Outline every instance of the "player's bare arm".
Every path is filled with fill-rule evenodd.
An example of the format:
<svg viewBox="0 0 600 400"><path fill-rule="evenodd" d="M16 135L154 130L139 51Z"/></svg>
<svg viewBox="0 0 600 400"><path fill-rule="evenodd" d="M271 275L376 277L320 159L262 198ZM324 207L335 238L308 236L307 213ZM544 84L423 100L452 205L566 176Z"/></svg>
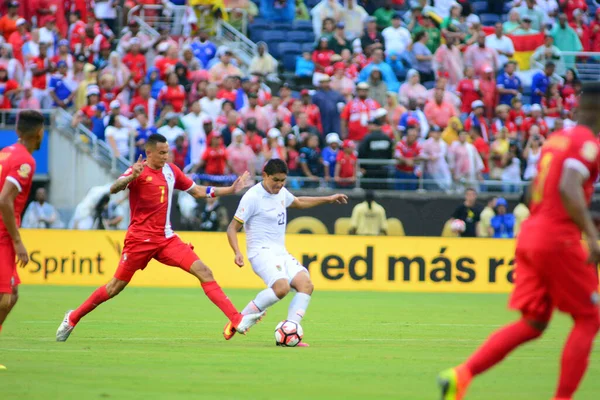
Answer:
<svg viewBox="0 0 600 400"><path fill-rule="evenodd" d="M236 194L243 190L247 185L250 178L250 174L247 170L242 176L238 177L232 185L228 187L216 187L208 186L196 185L190 189L189 194L198 199L210 197L219 197Z"/></svg>
<svg viewBox="0 0 600 400"><path fill-rule="evenodd" d="M111 194L115 194L127 188L128 185L140 176L145 166L141 154L137 160L131 168L132 170L132 174L125 177L120 178L111 186L110 191Z"/></svg>
<svg viewBox="0 0 600 400"><path fill-rule="evenodd" d="M600 262L600 247L598 244L598 231L592 218L592 216L588 209L583 189L583 185L586 179L577 169L568 168L564 168L559 188L563 204L570 217L585 235L588 243L589 261L595 263Z"/></svg>
<svg viewBox="0 0 600 400"><path fill-rule="evenodd" d="M335 194L330 196L314 197L296 197L290 206L290 208L302 209L306 209L314 207L325 204L347 204L348 197L344 194Z"/></svg>
<svg viewBox="0 0 600 400"><path fill-rule="evenodd" d="M17 226L14 207L14 203L19 191L18 187L11 181L6 181L0 193L0 212L5 226L12 240L19 266L24 267L28 264L29 260L27 251L21 239L18 227Z"/></svg>
<svg viewBox="0 0 600 400"><path fill-rule="evenodd" d="M238 241L237 234L242 228L243 224L236 219L233 219L229 225L227 230L227 234L228 240L230 246L234 252L235 257L234 261L236 265L240 268L244 266L244 257L240 250Z"/></svg>

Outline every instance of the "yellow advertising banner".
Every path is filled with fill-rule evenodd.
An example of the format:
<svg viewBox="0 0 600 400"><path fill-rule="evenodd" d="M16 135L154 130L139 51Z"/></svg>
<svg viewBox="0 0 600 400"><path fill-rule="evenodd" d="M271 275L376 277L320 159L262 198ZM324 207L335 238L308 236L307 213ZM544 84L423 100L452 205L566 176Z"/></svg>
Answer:
<svg viewBox="0 0 600 400"><path fill-rule="evenodd" d="M428 238L418 237L369 237L287 234L287 248L309 271L317 290L367 290L372 291L505 293L511 291L514 257L514 241L499 239ZM82 285L96 286L107 282L114 274L119 261L125 232L98 231L24 230L23 237L30 255L30 264L19 272L23 284ZM219 284L227 288L263 288L263 283L253 272L249 263L241 269L236 266L225 233L181 232L180 237L185 241L193 244L198 255L212 269ZM177 287L194 287L198 285L195 278L181 270L152 261L145 270L137 272L130 284L136 286ZM241 246L245 249L244 236L240 234Z"/></svg>

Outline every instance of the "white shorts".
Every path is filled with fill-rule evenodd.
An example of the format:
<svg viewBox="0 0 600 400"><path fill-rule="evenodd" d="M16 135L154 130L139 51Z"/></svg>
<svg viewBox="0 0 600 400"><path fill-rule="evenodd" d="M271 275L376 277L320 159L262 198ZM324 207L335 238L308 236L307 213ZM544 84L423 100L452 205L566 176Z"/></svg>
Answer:
<svg viewBox="0 0 600 400"><path fill-rule="evenodd" d="M262 249L260 253L249 260L255 273L264 281L267 287L271 287L277 280L286 279L290 284L298 273L303 272L308 273L307 269L291 255L287 253L277 254L267 249Z"/></svg>

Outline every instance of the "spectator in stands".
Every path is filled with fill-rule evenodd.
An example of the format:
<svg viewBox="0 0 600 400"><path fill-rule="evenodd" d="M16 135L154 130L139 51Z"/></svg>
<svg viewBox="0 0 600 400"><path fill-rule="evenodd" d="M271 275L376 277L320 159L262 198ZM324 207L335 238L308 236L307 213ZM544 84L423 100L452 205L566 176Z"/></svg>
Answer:
<svg viewBox="0 0 600 400"><path fill-rule="evenodd" d="M385 209L382 206L375 202L375 193L371 190L367 190L365 196L365 201L356 205L353 209L351 220L351 227L349 233L351 235L370 236L387 235L387 229L388 229Z"/></svg>
<svg viewBox="0 0 600 400"><path fill-rule="evenodd" d="M542 107L544 116L544 120L548 126L550 130L554 130L554 121L562 115L563 109L562 97L561 97L558 84L556 83L551 83L548 87L544 96L542 99Z"/></svg>
<svg viewBox="0 0 600 400"><path fill-rule="evenodd" d="M434 69L439 76L446 76L448 80L449 86L453 91L463 77L464 64L462 52L457 45L459 39L455 38L450 38L446 40L446 43L440 46L434 55L433 64Z"/></svg>
<svg viewBox="0 0 600 400"><path fill-rule="evenodd" d="M399 97L401 104L408 105L411 99L417 101L424 101L427 93L427 89L422 85L420 83L420 73L416 69L412 69L407 72L406 81L401 86L399 92Z"/></svg>
<svg viewBox="0 0 600 400"><path fill-rule="evenodd" d="M139 85L141 83L147 72L147 66L146 57L141 52L141 42L136 36L130 40L127 52L121 61L129 74L125 74L125 69L120 69L120 72L124 74L125 76L130 75L135 85Z"/></svg>
<svg viewBox="0 0 600 400"><path fill-rule="evenodd" d="M403 114L407 111L405 107L399 104L397 94L394 92L388 91L386 94L385 110L387 111L386 120L387 124L391 126L395 137L398 132L398 127L401 118Z"/></svg>
<svg viewBox="0 0 600 400"><path fill-rule="evenodd" d="M552 25L559 12L559 6L557 0L537 0L536 5L542 11L545 16L545 21L544 21L546 25Z"/></svg>
<svg viewBox="0 0 600 400"><path fill-rule="evenodd" d="M322 33L323 22L327 19L334 21L338 21L342 20L345 11L342 5L335 0L323 0L317 4L310 12L312 16L313 25L313 29L316 37L319 37Z"/></svg>
<svg viewBox="0 0 600 400"><path fill-rule="evenodd" d="M337 133L330 133L326 135L325 141L328 146L324 148L322 152L322 157L325 171L324 174L326 182L328 182L334 178L337 156L340 151L340 147L342 143Z"/></svg>
<svg viewBox="0 0 600 400"><path fill-rule="evenodd" d="M40 110L41 108L39 101L33 96L32 88L31 83L27 82L22 87L23 91L22 93L22 97L18 104L17 108L22 109Z"/></svg>
<svg viewBox="0 0 600 400"><path fill-rule="evenodd" d="M19 9L19 5L20 5L18 1L8 1L7 4L7 13L0 20L0 32L3 36L6 42L10 38L11 34L17 30L16 22L21 18L18 14Z"/></svg>
<svg viewBox="0 0 600 400"><path fill-rule="evenodd" d="M388 88L386 84L382 79L382 74L380 70L376 67L371 69L367 84L369 84L368 97L374 100L379 104L382 105L386 104L386 95Z"/></svg>
<svg viewBox="0 0 600 400"><path fill-rule="evenodd" d="M55 54L55 46L58 41L58 34L56 28L56 17L50 16L49 18L45 19L43 23L38 22L40 42L46 42L48 45L48 55L53 58Z"/></svg>
<svg viewBox="0 0 600 400"><path fill-rule="evenodd" d="M115 155L128 158L130 154L130 138L135 138L135 133L128 127L122 124L121 117L114 115L110 115L107 126L105 130L105 134L106 140Z"/></svg>
<svg viewBox="0 0 600 400"><path fill-rule="evenodd" d="M55 208L47 202L47 194L45 188L37 188L35 195L35 200L31 202L27 208L23 217L22 227L29 229L59 229L64 227L64 226Z"/></svg>
<svg viewBox="0 0 600 400"><path fill-rule="evenodd" d="M359 77L359 82L365 82L369 79L371 72L375 68L379 70L386 85L386 87L393 91L397 91L399 87L399 83L395 74L391 67L384 61L384 53L382 49L374 49L372 53L372 61L361 70Z"/></svg>
<svg viewBox="0 0 600 400"><path fill-rule="evenodd" d="M394 54L398 57L407 50L412 41L410 33L406 28L402 26L402 22L401 15L395 12L394 11L391 21L391 25L382 30L382 35L384 39L386 53L388 56Z"/></svg>
<svg viewBox="0 0 600 400"><path fill-rule="evenodd" d="M544 71L540 71L535 74L532 79L531 90L531 104L541 104L541 100L545 93L552 80L552 76L555 71L555 62L549 61L545 63Z"/></svg>
<svg viewBox="0 0 600 400"><path fill-rule="evenodd" d="M286 152L284 141L282 137L281 131L277 128L273 127L268 130L266 139L263 144L261 162L265 163L271 159L281 159L285 161L286 157L285 150Z"/></svg>
<svg viewBox="0 0 600 400"><path fill-rule="evenodd" d="M472 238L477 236L477 226L480 220L481 209L477 204L477 190L468 186L465 191L465 201L452 213L451 221L456 219L461 220L465 223L465 230L459 234L462 237L470 237Z"/></svg>
<svg viewBox="0 0 600 400"><path fill-rule="evenodd" d="M491 67L495 73L500 67L498 56L498 54L495 49L486 47L486 34L480 33L477 40L477 43L469 46L465 53L464 59L466 67L470 66L474 68L476 77L481 77L484 73L484 69L487 67Z"/></svg>
<svg viewBox="0 0 600 400"><path fill-rule="evenodd" d="M230 49L226 49L220 57L220 61L211 67L209 71L210 75L210 81L219 85L220 85L227 76L243 76L242 71L231 63L231 58L233 54Z"/></svg>
<svg viewBox="0 0 600 400"><path fill-rule="evenodd" d="M481 99L481 90L479 86L480 81L474 78L475 71L473 67L466 67L464 71L464 78L457 84L456 90L460 97L461 101L461 105L460 109L461 115L461 119L465 120L468 114L472 111L471 104L475 101ZM456 135L458 135L457 131Z"/></svg>
<svg viewBox="0 0 600 400"><path fill-rule="evenodd" d="M150 67L146 75L145 83L149 84L151 89L150 94L153 99L158 99L159 94L165 85L164 81L160 79L160 75L159 70L155 67Z"/></svg>
<svg viewBox="0 0 600 400"><path fill-rule="evenodd" d="M362 36L361 41L361 45L364 53L368 55L372 53L376 49L380 49L385 52L385 42L383 37L377 29L376 17L368 17L366 20L366 28Z"/></svg>
<svg viewBox="0 0 600 400"><path fill-rule="evenodd" d="M531 57L531 65L533 69L539 69L538 65L543 65L549 62L553 62L558 66L558 71L564 71L564 66L563 59L559 48L554 45L554 38L550 35L546 35L544 40L544 44L536 49Z"/></svg>
<svg viewBox="0 0 600 400"><path fill-rule="evenodd" d="M189 148L189 143L184 135L179 135L175 140L175 142L171 149L172 162L178 167L183 170L186 165L186 158L188 154Z"/></svg>
<svg viewBox="0 0 600 400"><path fill-rule="evenodd" d="M526 15L522 17L522 21L521 26L512 32L513 37L514 36L518 36L535 34L540 32L539 30L532 28L532 17Z"/></svg>
<svg viewBox="0 0 600 400"><path fill-rule="evenodd" d="M517 205L513 210L513 214L515 218L515 222L513 230L514 234L514 237L517 237L520 231L521 226L524 221L530 216L530 212L527 206L527 189L525 189L522 194Z"/></svg>
<svg viewBox="0 0 600 400"><path fill-rule="evenodd" d="M544 139L540 134L530 135L530 136L523 152L523 157L526 163L525 171L524 172L523 177L525 181L529 181L536 177L537 173L537 167L539 162L541 151L541 146L543 145Z"/></svg>
<svg viewBox="0 0 600 400"><path fill-rule="evenodd" d="M496 238L513 238L513 231L515 223L515 218L513 214L507 213L507 201L503 198L498 198L496 202L495 216L491 220L489 233L491 237Z"/></svg>
<svg viewBox="0 0 600 400"><path fill-rule="evenodd" d="M516 31L521 28L521 23L519 11L517 8L512 8L508 14L508 20L502 24L504 33L508 34L512 34Z"/></svg>
<svg viewBox="0 0 600 400"><path fill-rule="evenodd" d="M490 237L491 221L495 214L496 203L498 198L494 196L488 199L486 207L481 211L479 221L477 225L477 236L485 238Z"/></svg>
<svg viewBox="0 0 600 400"><path fill-rule="evenodd" d="M5 68L0 67L0 109L8 110L13 108L12 103L13 97L21 92L19 85L15 80L9 79L8 74Z"/></svg>
<svg viewBox="0 0 600 400"><path fill-rule="evenodd" d="M470 130L471 126L479 126L481 130L482 136L486 142L489 142L491 133L484 116L485 111L485 107L484 102L480 100L475 100L471 105L472 112L469 115L465 121L464 127L466 131Z"/></svg>
<svg viewBox="0 0 600 400"><path fill-rule="evenodd" d="M566 14L565 17L568 17L568 20L571 21L573 20L574 14L577 10L583 11L584 12L588 10L588 6L585 0L559 0L559 4Z"/></svg>
<svg viewBox="0 0 600 400"><path fill-rule="evenodd" d="M229 166L231 173L240 176L246 171L249 171L251 176L255 177L256 156L252 148L245 143L246 138L244 133L240 128L235 128L232 133L232 143L227 148L226 154L227 156L227 163Z"/></svg>
<svg viewBox="0 0 600 400"><path fill-rule="evenodd" d="M319 186L320 177L324 177L323 168L324 170L324 165L320 150L318 146L319 144L319 138L315 135L311 135L305 140L305 144L300 151L299 161L302 173L308 180L303 182L303 187L308 188L315 188Z"/></svg>
<svg viewBox="0 0 600 400"><path fill-rule="evenodd" d="M268 80L272 80L276 77L275 75L277 72L277 62L269 53L267 44L264 42L258 42L257 45L257 55L251 60L249 68L249 73L254 74L260 74Z"/></svg>
<svg viewBox="0 0 600 400"><path fill-rule="evenodd" d="M315 65L315 71L320 73L324 73L325 69L331 65L331 58L336 53L328 47L329 39L321 37L318 43L317 48L313 51L312 55L312 59Z"/></svg>
<svg viewBox="0 0 600 400"><path fill-rule="evenodd" d="M292 132L298 140L303 141L305 136L308 134L313 135L319 135L317 128L309 124L308 115L304 112L300 112L297 116L296 120L296 124L292 128Z"/></svg>
<svg viewBox="0 0 600 400"><path fill-rule="evenodd" d="M521 94L522 90L522 84L520 78L515 74L516 64L514 61L509 61L504 68L504 73L498 76L497 81L497 87L499 95L499 103L510 106L513 99Z"/></svg>
<svg viewBox="0 0 600 400"><path fill-rule="evenodd" d="M430 125L433 126L437 126L443 129L447 127L450 118L457 116L459 115L454 106L454 105L444 100L444 90L439 88L435 90L434 101L428 102L425 106L424 112Z"/></svg>
<svg viewBox="0 0 600 400"><path fill-rule="evenodd" d="M228 102L224 102L223 113L219 116L215 125L215 129L220 131L222 135L224 144L227 146L231 143L232 139L232 134L233 130L242 126L242 120L238 112L233 109L232 103ZM207 115L205 118L209 118Z"/></svg>
<svg viewBox="0 0 600 400"><path fill-rule="evenodd" d="M355 186L357 175L357 157L355 153L355 145L353 141L345 140L342 144L342 150L337 153L334 172L334 180L336 188L351 188Z"/></svg>
<svg viewBox="0 0 600 400"><path fill-rule="evenodd" d="M358 151L360 159L379 160L393 160L394 152L393 142L388 135L383 132L381 128L385 121L385 116L374 118L370 121L369 128L370 133L360 142ZM372 179L384 179L388 178L389 165L384 164L367 164L363 166L364 174L365 178ZM365 183L364 188L379 189L387 189L387 184L383 183Z"/></svg>
<svg viewBox="0 0 600 400"><path fill-rule="evenodd" d="M224 175L226 166L227 154L226 149L223 145L219 132L213 132L207 136L209 145L206 149L203 155L199 167L204 169L204 174L211 175Z"/></svg>
<svg viewBox="0 0 600 400"><path fill-rule="evenodd" d="M491 125L491 130L494 135L501 129L506 128L508 132L508 137L511 139L517 139L518 130L516 124L512 122L509 118L510 106L503 104L496 106L495 113L496 117L493 121Z"/></svg>
<svg viewBox="0 0 600 400"><path fill-rule="evenodd" d="M481 159L483 164L483 168L481 171L482 178L485 180L488 180L490 176L489 160L490 158L490 147L488 143L483 139L481 132L481 128L478 126L472 126L469 131L469 138L474 147L479 155Z"/></svg>
<svg viewBox="0 0 600 400"><path fill-rule="evenodd" d="M165 104L172 104L174 112L179 113L183 111L185 107L187 99L185 90L183 86L179 84L179 80L178 75L174 72L172 72L167 75L166 85L162 87L162 88L158 95L158 107L163 108Z"/></svg>
<svg viewBox="0 0 600 400"><path fill-rule="evenodd" d="M373 15L377 20L377 26L379 30L383 30L390 26L393 17L397 15L396 11L393 7L393 0L385 0L382 6L376 9Z"/></svg>
<svg viewBox="0 0 600 400"><path fill-rule="evenodd" d="M345 68L343 62L339 62L334 64L334 74L331 78L331 87L336 91L340 93L345 97L347 101L351 100L353 95L355 91L356 86L353 80L346 76L345 72Z"/></svg>
<svg viewBox="0 0 600 400"><path fill-rule="evenodd" d="M312 60L310 52L304 52L301 57L299 55L296 59L295 75L299 77L311 77L315 71L315 64Z"/></svg>
<svg viewBox="0 0 600 400"><path fill-rule="evenodd" d="M433 66L432 62L433 58L433 54L427 45L429 40L427 31L422 30L415 34L411 51L411 54L414 59L413 67L418 71L422 80L426 82L435 80L433 72Z"/></svg>
<svg viewBox="0 0 600 400"><path fill-rule="evenodd" d="M429 138L423 143L422 150L423 158L426 160L424 173L426 179L433 179L438 188L443 191L448 192L451 190L452 184L452 180L449 168L446 159L448 147L445 141L441 140L441 132L439 128L435 127L429 132Z"/></svg>
<svg viewBox="0 0 600 400"><path fill-rule="evenodd" d="M150 96L151 86L148 84L142 84L138 90L138 95L133 98L130 104L131 109L134 109L139 106L143 107L145 112L148 117L150 125L153 125L155 120L157 101Z"/></svg>
<svg viewBox="0 0 600 400"><path fill-rule="evenodd" d="M418 126L409 123L404 139L399 141L396 145L394 156L398 162L395 174L395 178L400 181L395 183L395 190L408 190L412 191L417 189L417 179L423 171L418 164L421 161L426 160L422 153L422 149L417 140L419 136L418 130Z"/></svg>
<svg viewBox="0 0 600 400"><path fill-rule="evenodd" d="M215 84L211 84L207 86L206 92L206 96L200 99L200 103L202 111L206 113L214 122L219 115L221 111L223 100L216 97L218 88Z"/></svg>
<svg viewBox="0 0 600 400"><path fill-rule="evenodd" d="M443 131L441 137L447 145L451 145L454 142L458 140L459 133L463 130L463 125L459 117L451 117L447 126Z"/></svg>
<svg viewBox="0 0 600 400"><path fill-rule="evenodd" d="M514 193L520 191L521 173L521 163L520 152L516 141L511 141L509 145L509 149L502 160L503 168L502 174L503 190L506 193Z"/></svg>
<svg viewBox="0 0 600 400"><path fill-rule="evenodd" d="M312 99L313 104L318 108L321 118L322 128L322 132L341 132L341 117L340 113L344 106L345 100L343 96L338 92L331 89L331 79L327 76L320 80L320 87L313 96Z"/></svg>
<svg viewBox="0 0 600 400"><path fill-rule="evenodd" d="M295 20L300 21L307 21L311 20L309 11L306 5L303 0L295 0Z"/></svg>
<svg viewBox="0 0 600 400"><path fill-rule="evenodd" d="M574 20L570 23L570 27L575 31L583 47L583 51L591 51L591 32L590 27L587 22L585 13L581 9L576 9L573 14Z"/></svg>
<svg viewBox="0 0 600 400"><path fill-rule="evenodd" d="M73 99L76 93L76 83L67 77L67 65L65 61L59 61L57 65L57 72L52 75L48 86L49 94L53 101L52 107L59 107L65 109L73 107Z"/></svg>
<svg viewBox="0 0 600 400"><path fill-rule="evenodd" d="M476 148L467 141L469 134L465 131L461 131L459 135L459 140L452 143L449 148L448 153L448 157L449 165L453 178L455 189L461 192L470 187L474 188L478 186L478 181L482 179L482 172L484 168L483 162Z"/></svg>
<svg viewBox="0 0 600 400"><path fill-rule="evenodd" d="M200 62L203 68L206 69L211 60L215 57L217 50L216 46L209 40L209 36L207 31L203 29L199 29L197 38L192 41L190 45L192 49L193 54Z"/></svg>
<svg viewBox="0 0 600 400"><path fill-rule="evenodd" d="M240 114L243 120L245 121L250 118L254 118L257 122L257 127L262 131L266 132L271 128L271 123L268 119L262 108L258 103L258 96L255 92L248 93L248 105L240 109Z"/></svg>
<svg viewBox="0 0 600 400"><path fill-rule="evenodd" d="M179 114L172 112L168 112L165 116L165 120L166 124L158 128L158 133L164 136L167 140L170 146L173 147L175 144L175 140L180 136L184 136L185 132L179 125Z"/></svg>
<svg viewBox="0 0 600 400"><path fill-rule="evenodd" d="M515 51L513 42L508 36L504 35L504 31L503 26L501 22L497 22L495 25L495 29L494 34L489 36L485 37L485 44L486 48L493 49L497 52L498 56L498 69L504 66L508 63L509 59L513 57Z"/></svg>
<svg viewBox="0 0 600 400"><path fill-rule="evenodd" d="M336 24L336 28L333 35L328 43L328 48L332 50L336 54L340 54L343 49L351 49L351 43L347 37L345 30L345 24L343 21Z"/></svg>
<svg viewBox="0 0 600 400"><path fill-rule="evenodd" d="M550 34L554 39L555 46L562 51L573 52L579 52L583 50L583 46L578 35L577 34L574 29L569 26L568 23L566 14L561 13L558 18L558 24L555 24L550 32ZM564 63L568 65L573 65L575 58L574 56L564 56L563 59ZM562 74L563 70L559 70L558 73Z"/></svg>
<svg viewBox="0 0 600 400"><path fill-rule="evenodd" d="M52 65L50 60L47 56L47 45L44 43L40 43L39 52L40 50L39 56L32 59L29 63L29 69L31 70L33 91L34 95L40 102L42 108L48 108L50 103L47 90L47 75L51 70ZM16 31L13 35L18 33Z"/></svg>
<svg viewBox="0 0 600 400"><path fill-rule="evenodd" d="M13 58L12 52L12 48L9 44L5 43L0 45L0 66L6 68L9 78L18 81L22 81L24 73L23 68L19 61Z"/></svg>
<svg viewBox="0 0 600 400"><path fill-rule="evenodd" d="M369 17L369 13L355 0L344 0L344 12L343 17L339 20L344 22L346 26L346 37L350 40L354 40L355 38L359 38L363 35L364 23Z"/></svg>
<svg viewBox="0 0 600 400"><path fill-rule="evenodd" d="M408 125L411 118L413 118L415 122L418 126L420 130L420 138L424 140L427 136L429 132L429 125L426 117L424 113L421 109L424 107L422 102L417 102L417 100L411 99L408 104L407 112L402 115L399 123L398 128L402 135L403 135L406 130Z"/></svg>
<svg viewBox="0 0 600 400"><path fill-rule="evenodd" d="M531 116L524 120L522 129L524 133L523 140L527 140L530 134L529 132L534 125L539 129L539 133L544 137L547 137L550 132L549 128L546 122L542 116L542 107L538 104L533 104L531 107Z"/></svg>
<svg viewBox="0 0 600 400"><path fill-rule="evenodd" d="M546 17L542 10L536 6L536 0L526 0L526 5L521 6L518 10L520 15L525 23L526 18L531 21L531 28L537 31L541 31L544 25L544 22Z"/></svg>
<svg viewBox="0 0 600 400"><path fill-rule="evenodd" d="M345 107L341 115L342 121L342 135L347 137L350 140L361 141L368 132L368 122L371 117L372 112L382 107L375 100L368 98L369 88L369 84L362 82L357 85L357 97L348 103Z"/></svg>
<svg viewBox="0 0 600 400"><path fill-rule="evenodd" d="M128 25L124 33L119 40L117 51L122 54L129 52L134 42L132 42L135 38L140 47L140 52L145 53L148 51L152 44L151 38L147 35L140 31L139 23L136 20L132 19L128 22Z"/></svg>
<svg viewBox="0 0 600 400"><path fill-rule="evenodd" d="M265 133L258 130L256 123L256 119L250 118L245 122L246 138L246 144L250 146L253 150L256 155L260 154L262 150L263 142L263 137L265 137Z"/></svg>
<svg viewBox="0 0 600 400"><path fill-rule="evenodd" d="M190 112L181 118L181 122L189 139L190 147L190 158L192 163L196 164L198 163L206 148L206 133L204 132L203 125L205 119L210 118L207 114L203 112L199 102L195 100L190 107Z"/></svg>
<svg viewBox="0 0 600 400"><path fill-rule="evenodd" d="M134 108L136 115L136 120L138 124L136 131L135 143L136 147L136 153L134 157L137 160L140 156L145 157L145 147L148 137L153 134L157 133L157 129L152 125L147 116L143 107L139 106Z"/></svg>

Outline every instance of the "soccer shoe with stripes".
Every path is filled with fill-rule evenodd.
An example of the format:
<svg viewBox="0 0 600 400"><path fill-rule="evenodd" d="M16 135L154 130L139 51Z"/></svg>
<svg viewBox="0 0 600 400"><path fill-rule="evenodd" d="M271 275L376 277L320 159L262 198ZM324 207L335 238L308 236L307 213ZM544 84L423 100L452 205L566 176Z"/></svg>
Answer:
<svg viewBox="0 0 600 400"><path fill-rule="evenodd" d="M75 327L70 325L69 320L70 315L73 311L74 310L69 310L65 315L65 316L56 333L56 340L60 342L65 342L69 337L74 328Z"/></svg>
<svg viewBox="0 0 600 400"><path fill-rule="evenodd" d="M236 328L231 321L226 324L224 330L223 335L226 340L230 340L235 334L237 332L245 335L249 329L257 323L261 321L266 314L266 311L261 312L243 315L241 321Z"/></svg>
<svg viewBox="0 0 600 400"><path fill-rule="evenodd" d="M295 347L310 347L310 345L306 343L302 342L301 342Z"/></svg>
<svg viewBox="0 0 600 400"><path fill-rule="evenodd" d="M441 400L463 400L471 379L467 371L465 371L463 367L459 367L446 370L438 374L438 382L441 392Z"/></svg>
<svg viewBox="0 0 600 400"><path fill-rule="evenodd" d="M225 340L229 340L235 335L236 331L236 330L231 321L229 321L225 326L224 328L223 335L225 339Z"/></svg>

